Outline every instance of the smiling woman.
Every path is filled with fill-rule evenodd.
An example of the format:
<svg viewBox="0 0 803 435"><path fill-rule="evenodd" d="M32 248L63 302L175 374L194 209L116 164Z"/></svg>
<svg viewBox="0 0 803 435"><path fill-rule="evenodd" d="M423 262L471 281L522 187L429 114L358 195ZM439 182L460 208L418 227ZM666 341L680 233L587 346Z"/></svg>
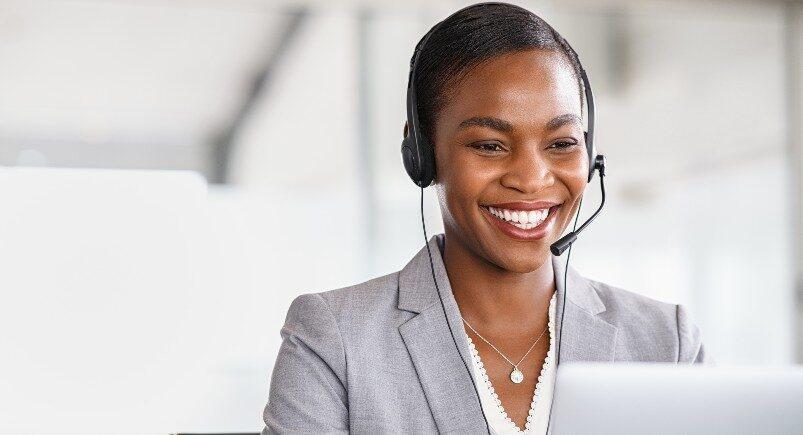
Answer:
<svg viewBox="0 0 803 435"><path fill-rule="evenodd" d="M287 432L426 433L443 432L546 433L557 361L647 361L704 362L705 355L699 333L683 306L660 302L580 275L550 249L578 212L584 191L594 172L605 168L592 162L591 131L583 132L584 78L577 55L554 29L533 13L514 5L492 3L469 6L448 17L424 36L414 52L408 91L408 118L402 150L406 171L421 188L434 184L439 200L445 233L434 236L402 270L351 287L301 295L292 302L282 332L283 341L272 376L269 401L264 411L265 433ZM557 312L567 323L555 322Z"/></svg>

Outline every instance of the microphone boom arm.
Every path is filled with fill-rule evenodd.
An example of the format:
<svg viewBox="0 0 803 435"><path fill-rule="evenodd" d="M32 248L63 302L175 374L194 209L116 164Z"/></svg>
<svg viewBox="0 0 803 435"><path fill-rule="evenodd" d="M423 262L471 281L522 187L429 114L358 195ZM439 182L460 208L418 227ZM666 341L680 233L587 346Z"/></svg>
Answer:
<svg viewBox="0 0 803 435"><path fill-rule="evenodd" d="M595 166L599 173L601 192L601 202L597 210L576 230L568 233L550 246L550 251L557 256L561 255L577 238L579 234L600 212L605 202L605 189L604 185L605 167L605 159L603 155L598 155L595 162Z"/></svg>

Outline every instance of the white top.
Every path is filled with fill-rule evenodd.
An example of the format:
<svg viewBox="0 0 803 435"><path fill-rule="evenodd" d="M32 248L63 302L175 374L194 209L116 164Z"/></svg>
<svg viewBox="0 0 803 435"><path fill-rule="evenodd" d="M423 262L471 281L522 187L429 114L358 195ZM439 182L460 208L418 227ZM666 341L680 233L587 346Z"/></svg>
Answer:
<svg viewBox="0 0 803 435"><path fill-rule="evenodd" d="M550 340L549 348L537 382L526 423L523 431L509 418L488 377L478 352L471 338L466 334L472 356L474 377L477 381L477 386L483 410L490 427L490 433L494 435L527 433L532 434L546 434L547 426L552 399L556 367L554 363L555 331L555 293L550 300L548 325Z"/></svg>

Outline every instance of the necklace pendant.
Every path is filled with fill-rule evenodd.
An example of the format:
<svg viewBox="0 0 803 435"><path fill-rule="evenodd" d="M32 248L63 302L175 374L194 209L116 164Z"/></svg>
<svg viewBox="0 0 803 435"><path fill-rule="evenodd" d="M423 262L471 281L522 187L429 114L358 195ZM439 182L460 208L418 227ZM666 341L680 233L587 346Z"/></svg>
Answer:
<svg viewBox="0 0 803 435"><path fill-rule="evenodd" d="M513 383L518 384L522 382L524 378L524 376L522 372L516 367L514 367L514 369L510 374L510 378Z"/></svg>

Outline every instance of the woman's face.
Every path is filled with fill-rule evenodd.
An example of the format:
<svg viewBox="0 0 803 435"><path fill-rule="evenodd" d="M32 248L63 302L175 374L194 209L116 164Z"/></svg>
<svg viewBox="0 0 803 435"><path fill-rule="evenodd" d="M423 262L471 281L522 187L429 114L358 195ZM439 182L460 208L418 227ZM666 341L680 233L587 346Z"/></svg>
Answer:
<svg viewBox="0 0 803 435"><path fill-rule="evenodd" d="M434 131L438 195L446 230L471 252L506 270L522 273L536 270L550 257L549 246L559 238L575 213L586 184L588 169L587 153L584 142L579 88L571 66L558 51L529 50L497 56L471 69L465 77L449 89L447 104L440 112Z"/></svg>

